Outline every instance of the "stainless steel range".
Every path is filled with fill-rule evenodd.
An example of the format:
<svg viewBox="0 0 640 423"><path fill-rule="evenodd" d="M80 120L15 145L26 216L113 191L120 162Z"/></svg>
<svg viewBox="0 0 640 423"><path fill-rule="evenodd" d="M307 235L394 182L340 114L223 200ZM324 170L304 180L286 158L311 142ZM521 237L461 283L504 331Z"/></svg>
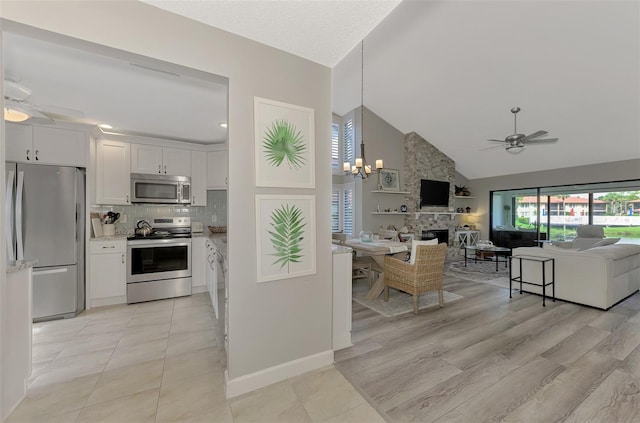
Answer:
<svg viewBox="0 0 640 423"><path fill-rule="evenodd" d="M154 218L148 222L153 229L148 235L136 235L128 237L127 246L128 261L127 280L127 303L134 303L176 297L191 295L192 280L191 259L191 222L189 217Z"/></svg>

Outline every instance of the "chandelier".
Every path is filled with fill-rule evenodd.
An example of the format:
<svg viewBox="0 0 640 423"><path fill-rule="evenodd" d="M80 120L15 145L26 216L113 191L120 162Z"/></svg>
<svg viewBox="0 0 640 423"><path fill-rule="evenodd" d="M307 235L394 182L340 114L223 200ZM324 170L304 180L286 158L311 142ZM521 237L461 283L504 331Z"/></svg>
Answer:
<svg viewBox="0 0 640 423"><path fill-rule="evenodd" d="M361 42L361 105L360 109L361 115L361 123L360 121L361 133L360 157L356 158L353 165L349 162L344 162L343 169L346 175L352 174L354 178L359 177L363 180L366 180L372 171L372 167L367 162L365 156L364 131L364 103L363 99L364 95L364 38ZM383 160L379 159L375 161L375 169L379 172L383 167Z"/></svg>

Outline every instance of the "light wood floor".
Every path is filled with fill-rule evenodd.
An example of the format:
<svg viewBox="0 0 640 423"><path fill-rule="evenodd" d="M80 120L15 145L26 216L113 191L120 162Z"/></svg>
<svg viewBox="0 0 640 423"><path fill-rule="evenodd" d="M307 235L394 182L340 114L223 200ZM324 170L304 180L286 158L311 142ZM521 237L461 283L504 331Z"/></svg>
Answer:
<svg viewBox="0 0 640 423"><path fill-rule="evenodd" d="M543 309L540 296L514 293L514 298L509 300L508 289L446 277L445 289L463 296L462 300L424 311L417 316L411 313L388 319L353 302L353 347L336 352L336 367L376 409L388 422L608 422L640 422L640 296L639 292L606 312L560 301L550 302Z"/></svg>

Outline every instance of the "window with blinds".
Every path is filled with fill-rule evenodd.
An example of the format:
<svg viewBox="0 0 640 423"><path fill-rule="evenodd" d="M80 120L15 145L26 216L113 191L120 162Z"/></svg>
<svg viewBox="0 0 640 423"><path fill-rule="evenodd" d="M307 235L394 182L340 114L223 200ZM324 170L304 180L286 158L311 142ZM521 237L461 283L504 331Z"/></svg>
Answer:
<svg viewBox="0 0 640 423"><path fill-rule="evenodd" d="M342 170L341 163L342 163L340 155L340 139L339 135L340 129L340 124L333 122L331 130L331 158L332 168L334 171L338 171Z"/></svg>
<svg viewBox="0 0 640 423"><path fill-rule="evenodd" d="M350 117L345 119L343 123L343 137L344 141L343 150L343 161L353 164L355 163L354 158L354 149L355 131L353 118Z"/></svg>
<svg viewBox="0 0 640 423"><path fill-rule="evenodd" d="M349 236L353 236L354 226L354 191L355 187L353 182L351 182L346 184L333 186L331 203L332 202L331 212L332 224L332 232L343 232Z"/></svg>

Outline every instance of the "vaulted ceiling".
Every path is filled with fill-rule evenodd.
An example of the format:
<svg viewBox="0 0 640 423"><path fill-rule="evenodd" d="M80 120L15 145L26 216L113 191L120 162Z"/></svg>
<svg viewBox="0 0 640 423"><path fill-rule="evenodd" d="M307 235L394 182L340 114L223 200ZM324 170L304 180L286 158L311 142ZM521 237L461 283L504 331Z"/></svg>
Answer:
<svg viewBox="0 0 640 423"><path fill-rule="evenodd" d="M457 162L455 168L469 179L630 159L640 157L640 3L636 1L482 1L293 1L213 1L145 0L145 2L334 68L333 109L340 116L360 105L361 69L360 39L364 38L364 105L403 133L415 131ZM27 68L43 71L39 75L26 75L25 66L12 66L26 59L25 50L5 46L5 72L37 88L37 78L47 77L42 89L35 89L31 101L79 109L90 116L89 96L71 98L69 93L99 89L95 86L76 90L64 84L88 79L73 75L84 68L77 62L58 71L48 63ZM171 76L134 67L125 59L126 72L153 78L158 83L171 83L171 89L155 89L148 105L174 111L178 105L192 98L194 85L180 87ZM502 139L513 133L513 117L509 109L519 105L518 132L528 134L542 128L561 140L555 144L530 147L514 156L501 147L490 149L489 138ZM132 103L146 95L121 88L130 85L122 74L110 79L110 65L101 67L100 87L116 87L119 94L117 111L147 110L144 104ZM221 142L211 137L214 128L201 128L208 138L185 132L189 116L179 116L180 132L171 134L171 128L159 131L196 142ZM220 121L225 120L226 102L220 109ZM202 101L215 100L211 89ZM76 60L73 52L63 52L68 60ZM155 118L154 127L170 120ZM59 91L45 96L46 86ZM44 56L46 62L62 55ZM197 110L213 109L214 104Z"/></svg>
<svg viewBox="0 0 640 423"><path fill-rule="evenodd" d="M501 2L478 1L474 2L403 2L364 39L364 105L404 133L415 131L453 159L458 171L470 179L636 158L640 158L640 2L555 2L523 1ZM342 114L360 105L360 50L358 46L334 68L334 112ZM528 134L541 129L560 139L556 144L533 146L516 155L507 153L502 147L487 150L489 138L503 139L513 133L512 106L519 106L518 132Z"/></svg>
<svg viewBox="0 0 640 423"><path fill-rule="evenodd" d="M361 63L359 40L364 38L364 105L403 133L415 131L453 159L459 172L470 179L621 160L640 157L640 3L635 1L539 1L535 0L493 1L408 1L401 2L303 1L194 2L170 0L143 0L149 3L330 66L334 68L334 112L341 115L360 105ZM509 154L500 146L491 150L487 138L503 139L513 133L513 116L509 111L515 105L522 109L518 117L518 132L528 134L540 129L561 140L555 144L529 147L517 155Z"/></svg>

